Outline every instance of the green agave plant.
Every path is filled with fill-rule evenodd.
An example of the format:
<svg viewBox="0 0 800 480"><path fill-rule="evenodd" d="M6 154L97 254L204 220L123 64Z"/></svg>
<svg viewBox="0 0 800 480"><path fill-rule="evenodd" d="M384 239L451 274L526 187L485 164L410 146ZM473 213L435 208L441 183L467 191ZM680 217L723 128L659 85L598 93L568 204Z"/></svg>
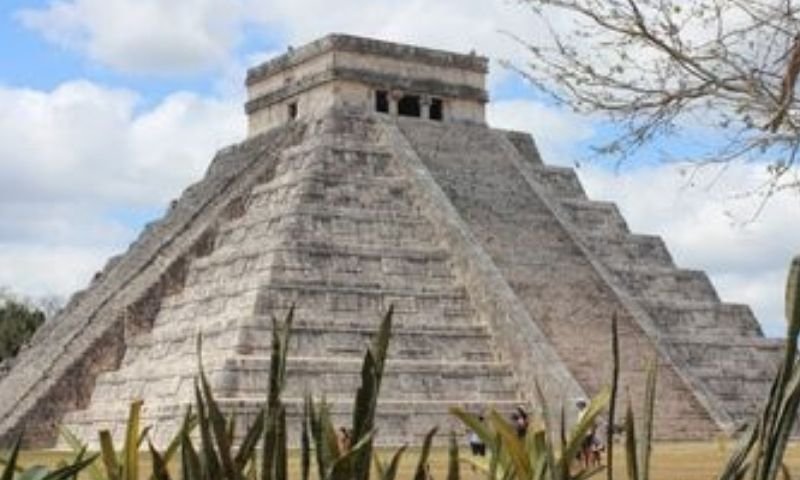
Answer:
<svg viewBox="0 0 800 480"><path fill-rule="evenodd" d="M785 301L786 307L787 333L784 356L770 390L769 395L760 414L746 431L718 478L722 480L749 478L760 480L774 480L782 471L785 478L789 478L788 472L783 463L784 454L790 437L795 430L798 410L800 403L800 367L797 354L797 343L800 332L800 257L795 257L792 262L788 276Z"/></svg>
<svg viewBox="0 0 800 480"><path fill-rule="evenodd" d="M138 480L142 471L142 459L141 450L151 427L141 428L141 417L142 401L133 401L130 407L123 448L119 451L115 448L111 434L108 430L101 430L99 434L100 454L93 457L83 473L92 480ZM153 464L153 471L149 478L162 478L161 473L166 470L166 466L177 454L182 436L192 430L196 424L196 417L188 412L180 430L174 437L164 452L160 455L148 440L148 444ZM66 445L70 447L79 454L88 448L68 429L62 428L60 434Z"/></svg>
<svg viewBox="0 0 800 480"><path fill-rule="evenodd" d="M3 465L2 473L0 473L0 480L70 480L77 479L77 475L95 461L97 455L86 456L86 449L81 449L75 457L70 463L63 463L55 468L51 468L41 465L37 465L25 468L18 464L20 449L23 435L19 435L13 446L8 458L0 461Z"/></svg>
<svg viewBox="0 0 800 480"><path fill-rule="evenodd" d="M557 430L550 425L547 404L539 388L538 394L544 421L534 422L524 437L520 439L513 425L495 410L490 410L484 422L476 415L459 408L454 408L450 411L481 438L487 447L489 455L487 460L463 459L485 474L487 479L548 480L567 480L588 478L602 471L602 467L572 473L574 461L588 432L609 401L610 393L607 389L593 398L582 418L570 432L565 431L565 414L562 408L560 419L560 429L555 436Z"/></svg>

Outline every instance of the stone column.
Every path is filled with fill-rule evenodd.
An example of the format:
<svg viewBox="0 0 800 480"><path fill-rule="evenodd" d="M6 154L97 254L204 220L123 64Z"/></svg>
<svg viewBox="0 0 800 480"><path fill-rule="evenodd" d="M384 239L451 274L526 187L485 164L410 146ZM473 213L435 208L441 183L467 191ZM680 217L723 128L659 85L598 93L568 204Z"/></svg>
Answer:
<svg viewBox="0 0 800 480"><path fill-rule="evenodd" d="M420 118L426 119L430 119L430 109L432 102L432 98L428 95L422 95L420 98Z"/></svg>
<svg viewBox="0 0 800 480"><path fill-rule="evenodd" d="M398 101L403 97L403 92L399 90L391 90L388 95L389 101L389 114L393 116L398 116Z"/></svg>

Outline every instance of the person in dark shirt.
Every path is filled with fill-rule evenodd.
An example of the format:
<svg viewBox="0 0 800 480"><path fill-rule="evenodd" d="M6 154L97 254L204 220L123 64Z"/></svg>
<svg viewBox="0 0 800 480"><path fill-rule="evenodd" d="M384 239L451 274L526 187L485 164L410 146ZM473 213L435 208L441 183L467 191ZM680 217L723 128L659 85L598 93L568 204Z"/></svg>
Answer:
<svg viewBox="0 0 800 480"><path fill-rule="evenodd" d="M486 449L486 445L480 437L474 430L470 430L468 436L468 440L471 450L473 456L485 456ZM478 418L480 422L484 421L484 416L479 416Z"/></svg>
<svg viewBox="0 0 800 480"><path fill-rule="evenodd" d="M527 413L522 406L518 406L514 413L512 415L512 420L519 438L523 439L526 435L529 423L529 417Z"/></svg>

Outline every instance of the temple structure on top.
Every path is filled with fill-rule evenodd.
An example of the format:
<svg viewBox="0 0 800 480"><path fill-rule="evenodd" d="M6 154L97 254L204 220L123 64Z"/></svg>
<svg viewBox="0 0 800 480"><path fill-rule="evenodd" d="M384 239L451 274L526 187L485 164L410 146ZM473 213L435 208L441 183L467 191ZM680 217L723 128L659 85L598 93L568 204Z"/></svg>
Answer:
<svg viewBox="0 0 800 480"><path fill-rule="evenodd" d="M29 445L53 446L60 423L91 443L100 428L122 437L130 401L144 399L143 424L152 424L151 439L161 445L173 436L192 401L197 365L196 336L203 332L203 363L222 410L236 417L238 434L256 418L267 388L272 322L296 306L284 401L294 437L305 391L326 396L338 425L349 421L363 353L385 311L394 306L393 337L378 409L378 440L383 443L414 442L435 423L448 430L450 406L459 405L475 412L490 407L508 413L522 403L536 410L538 385L553 404L595 394L608 382L611 369L611 318L619 319L622 391L641 402L651 358L658 364L655 436L664 439L706 439L746 423L767 393L781 344L764 337L748 306L721 302L705 273L677 267L660 237L632 233L614 204L589 200L573 170L543 164L531 135L490 128L485 122L487 58L343 35L330 35L251 69L247 75L249 137L217 153L203 179L193 185L121 255L113 258L55 319L46 323L0 376L0 441L9 442L22 430Z"/></svg>
<svg viewBox="0 0 800 480"><path fill-rule="evenodd" d="M486 58L473 54L467 55L344 35L330 35L305 46L295 49L250 70L247 76L248 101L246 105L250 136L266 131L290 120L305 120L322 116L332 108L368 110L389 115L421 118L445 122L485 123L485 105L488 99L484 84L489 62Z"/></svg>

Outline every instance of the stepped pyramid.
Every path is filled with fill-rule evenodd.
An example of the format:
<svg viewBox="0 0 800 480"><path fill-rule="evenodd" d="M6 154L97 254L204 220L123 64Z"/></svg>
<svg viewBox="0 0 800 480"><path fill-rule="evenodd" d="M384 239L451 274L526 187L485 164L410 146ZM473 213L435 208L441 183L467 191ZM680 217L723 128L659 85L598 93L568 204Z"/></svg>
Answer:
<svg viewBox="0 0 800 480"><path fill-rule="evenodd" d="M203 331L205 367L222 406L242 423L251 421L266 392L271 316L282 318L293 304L297 306L286 397L290 415L297 416L304 391L326 394L340 420L348 418L363 351L389 304L396 309L393 343L379 409L379 439L386 444L413 440L433 424L449 425L448 407L458 404L474 411L491 405L505 412L532 400L537 380L554 403L594 394L610 378L610 318L618 314L622 353L622 390L629 389L635 401L642 393L647 359L658 359L657 438L704 438L733 429L750 415L765 394L779 354L779 344L765 338L747 306L722 303L704 273L677 268L660 238L630 233L615 205L588 200L573 170L544 165L529 134L492 129L484 123L486 58L333 34L248 71L249 138L218 153L201 181L189 187L161 220L149 225L124 255L111 259L86 290L75 295L59 317L45 325L0 381L0 434L6 443L24 428L28 445L54 445L58 423L91 441L101 427L120 437L130 400L145 399L144 419L158 444L173 435L192 396L192 381L197 372L195 337Z"/></svg>

